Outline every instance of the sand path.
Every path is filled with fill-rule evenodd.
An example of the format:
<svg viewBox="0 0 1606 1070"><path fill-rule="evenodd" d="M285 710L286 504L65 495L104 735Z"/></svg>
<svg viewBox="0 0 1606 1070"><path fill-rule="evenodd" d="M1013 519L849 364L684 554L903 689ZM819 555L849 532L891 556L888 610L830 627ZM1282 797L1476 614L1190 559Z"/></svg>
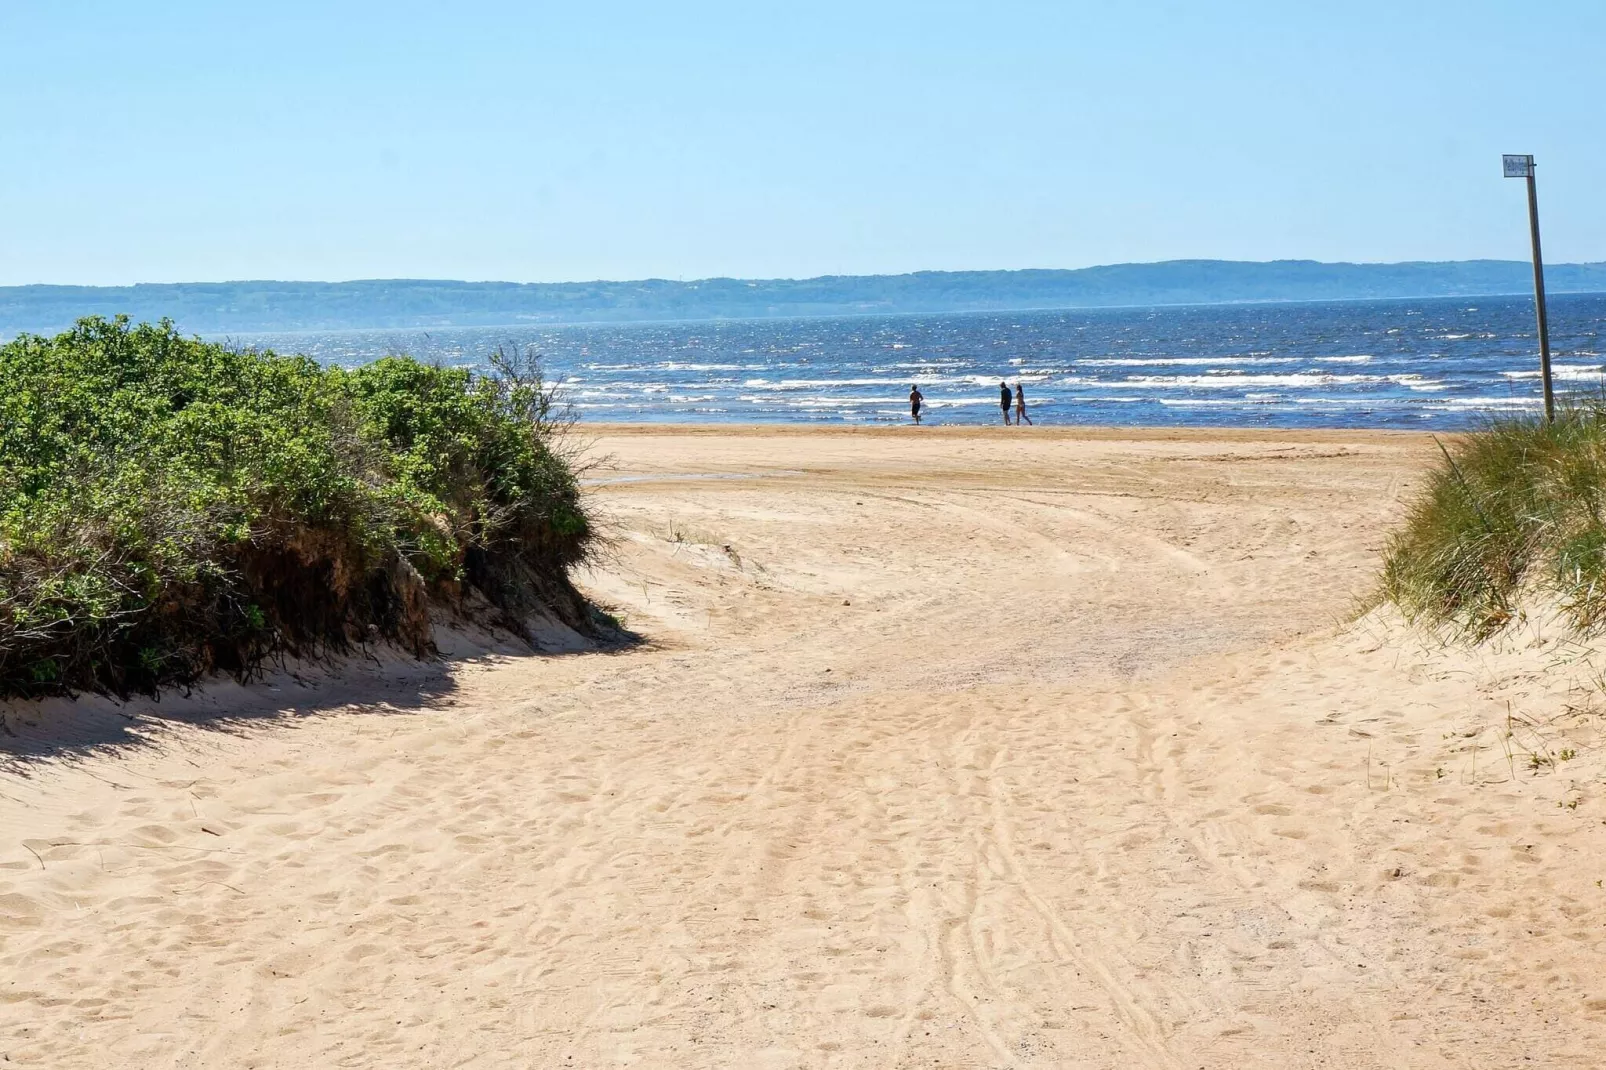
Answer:
<svg viewBox="0 0 1606 1070"><path fill-rule="evenodd" d="M1595 707L1574 686L1588 666L1555 640L1469 654L1424 647L1380 614L1339 629L1432 443L1413 436L1267 433L673 431L608 431L596 496L619 538L585 585L651 640L630 653L466 660L448 672L389 669L277 692L225 689L163 710L12 711L6 744L31 757L0 780L0 1065L67 1067L1381 1067L1598 1066L1606 1032L1606 845Z"/></svg>

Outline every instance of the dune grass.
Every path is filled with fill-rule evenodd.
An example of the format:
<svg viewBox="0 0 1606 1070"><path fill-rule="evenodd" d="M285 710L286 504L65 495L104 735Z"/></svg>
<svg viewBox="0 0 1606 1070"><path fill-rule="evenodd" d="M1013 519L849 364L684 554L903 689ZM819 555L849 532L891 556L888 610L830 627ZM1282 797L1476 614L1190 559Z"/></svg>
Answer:
<svg viewBox="0 0 1606 1070"><path fill-rule="evenodd" d="M1587 635L1606 627L1606 525L1601 514L1606 491L1606 399L1573 399L1550 425L1536 416L1500 420L1442 447L1443 460L1387 549L1381 591L1413 620L1432 625L1449 625L1472 639L1484 639L1516 619L1523 596L1554 599L1572 627Z"/></svg>
<svg viewBox="0 0 1606 1070"><path fill-rule="evenodd" d="M396 356L351 370L323 366L308 358L237 350L180 336L172 327L96 318L52 338L22 336L0 348L0 698L89 690L126 695L191 681L213 670L248 676L278 653L313 654L387 637L422 655L431 649L431 613L480 595L515 626L539 605L581 628L588 619L566 571L586 556L593 535L551 396L531 361L499 359L492 374L430 366Z"/></svg>

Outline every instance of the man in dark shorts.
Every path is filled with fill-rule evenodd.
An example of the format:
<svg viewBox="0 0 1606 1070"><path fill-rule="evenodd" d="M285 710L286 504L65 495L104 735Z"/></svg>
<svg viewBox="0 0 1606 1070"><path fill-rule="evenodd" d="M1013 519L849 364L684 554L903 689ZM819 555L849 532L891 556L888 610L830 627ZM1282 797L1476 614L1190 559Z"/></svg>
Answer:
<svg viewBox="0 0 1606 1070"><path fill-rule="evenodd" d="M921 420L921 412L923 400L923 395L918 389L917 385L912 384L909 397L912 418L916 424L920 424Z"/></svg>
<svg viewBox="0 0 1606 1070"><path fill-rule="evenodd" d="M1012 391L1006 382L1000 381L1000 399L1004 423L1007 427L1011 423L1010 415L1013 399Z"/></svg>

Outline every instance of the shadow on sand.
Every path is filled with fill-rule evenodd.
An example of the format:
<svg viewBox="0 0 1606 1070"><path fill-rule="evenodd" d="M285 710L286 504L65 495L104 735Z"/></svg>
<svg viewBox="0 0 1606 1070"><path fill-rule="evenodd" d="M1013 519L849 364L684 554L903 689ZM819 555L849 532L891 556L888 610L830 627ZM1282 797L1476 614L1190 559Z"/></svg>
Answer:
<svg viewBox="0 0 1606 1070"><path fill-rule="evenodd" d="M603 642L583 639L571 631L568 636L540 635L538 648L506 631L464 627L436 628L437 657L420 660L393 646L383 645L318 660L284 661L245 683L219 676L189 689L174 689L155 697L135 697L125 702L98 694L0 703L0 773L27 776L36 762L52 759L75 760L106 749L155 746L165 726L188 724L235 735L263 723L354 712L404 714L421 709L455 705L456 670L465 665L523 658L623 652L643 642L636 634L619 629Z"/></svg>

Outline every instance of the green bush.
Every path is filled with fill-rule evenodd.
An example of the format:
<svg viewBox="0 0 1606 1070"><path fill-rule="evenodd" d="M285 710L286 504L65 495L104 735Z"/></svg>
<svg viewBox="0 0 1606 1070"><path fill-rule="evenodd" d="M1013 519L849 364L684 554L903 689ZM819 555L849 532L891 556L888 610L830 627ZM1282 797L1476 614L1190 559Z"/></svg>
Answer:
<svg viewBox="0 0 1606 1070"><path fill-rule="evenodd" d="M1551 425L1536 417L1502 420L1457 441L1435 472L1402 528L1388 543L1382 591L1413 619L1432 624L1451 624L1479 639L1498 630L1515 617L1518 598L1525 593L1556 598L1571 624L1585 634L1606 626L1606 527L1601 516L1606 488L1606 401L1582 399L1565 406Z"/></svg>
<svg viewBox="0 0 1606 1070"><path fill-rule="evenodd" d="M566 574L586 553L592 537L573 466L560 448L561 426L533 362L497 357L492 374L429 366L397 356L352 370L324 367L307 358L241 351L182 337L171 327L96 318L53 338L22 336L0 348L0 695L31 695L80 689L147 692L218 670L247 676L277 652L308 654L387 636L423 655L430 647L430 606L458 606L476 590L514 627L540 605L583 629L589 619Z"/></svg>

